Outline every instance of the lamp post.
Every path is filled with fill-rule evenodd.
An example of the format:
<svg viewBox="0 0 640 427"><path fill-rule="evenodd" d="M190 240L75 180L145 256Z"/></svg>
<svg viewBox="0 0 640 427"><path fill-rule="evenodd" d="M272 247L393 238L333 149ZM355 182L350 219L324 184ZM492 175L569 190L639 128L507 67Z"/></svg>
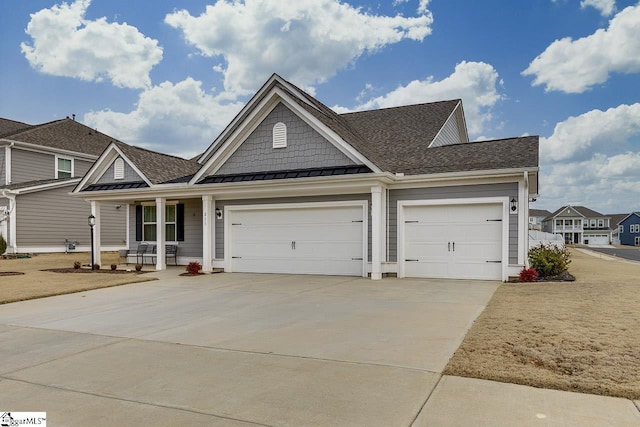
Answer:
<svg viewBox="0 0 640 427"><path fill-rule="evenodd" d="M94 269L94 258L95 260L94 253L94 228L96 220L96 218L92 213L88 218L88 225L90 226L91 232L91 266L92 272Z"/></svg>

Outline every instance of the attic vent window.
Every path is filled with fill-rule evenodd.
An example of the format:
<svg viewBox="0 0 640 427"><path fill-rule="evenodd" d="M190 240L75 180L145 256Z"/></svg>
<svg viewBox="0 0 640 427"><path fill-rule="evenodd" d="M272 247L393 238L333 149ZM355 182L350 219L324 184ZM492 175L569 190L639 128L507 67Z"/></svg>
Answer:
<svg viewBox="0 0 640 427"><path fill-rule="evenodd" d="M287 129L285 123L279 122L274 125L273 130L273 148L286 148L287 144Z"/></svg>
<svg viewBox="0 0 640 427"><path fill-rule="evenodd" d="M124 179L124 162L122 158L119 158L115 160L114 165L114 178L115 180L119 180Z"/></svg>

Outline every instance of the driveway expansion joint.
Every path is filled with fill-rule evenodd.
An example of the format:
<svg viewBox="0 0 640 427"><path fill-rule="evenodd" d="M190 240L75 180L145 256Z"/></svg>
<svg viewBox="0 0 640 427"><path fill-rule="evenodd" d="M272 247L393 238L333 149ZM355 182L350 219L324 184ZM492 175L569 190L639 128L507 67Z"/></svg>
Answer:
<svg viewBox="0 0 640 427"><path fill-rule="evenodd" d="M256 422L207 412L184 408L184 407L161 404L142 401L133 399L129 399L116 396L97 393L51 385L44 384L15 378L7 377L0 375L0 379L3 379L28 384L33 386L64 391L74 393L125 402L139 404L152 407L174 410L201 415L209 416L222 419L246 423L257 426L264 427L277 427L275 426Z"/></svg>
<svg viewBox="0 0 640 427"><path fill-rule="evenodd" d="M426 397L426 398L420 408L415 415L413 419L410 424L410 426L413 426L420 415L424 409L427 403L439 385L444 375L440 374L439 373L438 379L434 386L433 387L429 392Z"/></svg>

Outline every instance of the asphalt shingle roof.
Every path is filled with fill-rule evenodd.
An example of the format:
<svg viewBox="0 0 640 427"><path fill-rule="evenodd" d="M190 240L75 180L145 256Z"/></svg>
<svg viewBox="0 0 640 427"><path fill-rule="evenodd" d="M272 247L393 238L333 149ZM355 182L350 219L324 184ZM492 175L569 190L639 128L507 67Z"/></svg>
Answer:
<svg viewBox="0 0 640 427"><path fill-rule="evenodd" d="M10 135L17 132L25 130L34 126L28 124L4 118L0 118L0 138Z"/></svg>
<svg viewBox="0 0 640 427"><path fill-rule="evenodd" d="M529 214L530 216L534 216L547 217L551 215L551 212L547 211L549 210L535 209L529 209Z"/></svg>
<svg viewBox="0 0 640 427"><path fill-rule="evenodd" d="M296 94L277 80L273 80L272 87L277 86L295 99L300 95L304 98L298 104L346 141L383 171L395 173L422 174L497 169L538 167L538 136L533 136L457 144L438 147L428 147L461 101L459 99L422 104L339 114L291 83L286 82L299 93ZM230 133L242 123L243 116L232 127ZM262 96L270 91L269 87Z"/></svg>
<svg viewBox="0 0 640 427"><path fill-rule="evenodd" d="M46 147L99 156L106 147L115 139L74 120L67 118L38 125L32 126L3 137L11 140L38 145Z"/></svg>
<svg viewBox="0 0 640 427"><path fill-rule="evenodd" d="M175 182L187 181L185 177L191 177L203 166L195 161L160 153L142 148L128 145L121 142L116 142L116 144L126 157L130 159L141 172L154 184L166 183L170 181Z"/></svg>
<svg viewBox="0 0 640 427"><path fill-rule="evenodd" d="M70 184L73 184L80 178L76 177L71 177L69 178L60 178L40 180L27 181L3 186L0 186L0 190L15 190L27 188L34 187L47 184L58 183L62 183L66 181L71 181Z"/></svg>

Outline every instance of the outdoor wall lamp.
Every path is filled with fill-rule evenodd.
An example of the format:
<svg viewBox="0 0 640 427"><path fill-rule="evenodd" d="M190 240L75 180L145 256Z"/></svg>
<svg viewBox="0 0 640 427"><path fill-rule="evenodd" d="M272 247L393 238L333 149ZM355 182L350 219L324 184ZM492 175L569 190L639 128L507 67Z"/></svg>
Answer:
<svg viewBox="0 0 640 427"><path fill-rule="evenodd" d="M518 203L514 196L510 201L510 212L512 213L516 213L518 208Z"/></svg>
<svg viewBox="0 0 640 427"><path fill-rule="evenodd" d="M220 208L216 208L215 211L215 215L216 219L222 219L223 217L223 213L221 209Z"/></svg>
<svg viewBox="0 0 640 427"><path fill-rule="evenodd" d="M90 226L91 234L91 269L94 270L94 262L95 258L94 249L94 227L96 223L96 218L92 213L88 218L88 225Z"/></svg>

